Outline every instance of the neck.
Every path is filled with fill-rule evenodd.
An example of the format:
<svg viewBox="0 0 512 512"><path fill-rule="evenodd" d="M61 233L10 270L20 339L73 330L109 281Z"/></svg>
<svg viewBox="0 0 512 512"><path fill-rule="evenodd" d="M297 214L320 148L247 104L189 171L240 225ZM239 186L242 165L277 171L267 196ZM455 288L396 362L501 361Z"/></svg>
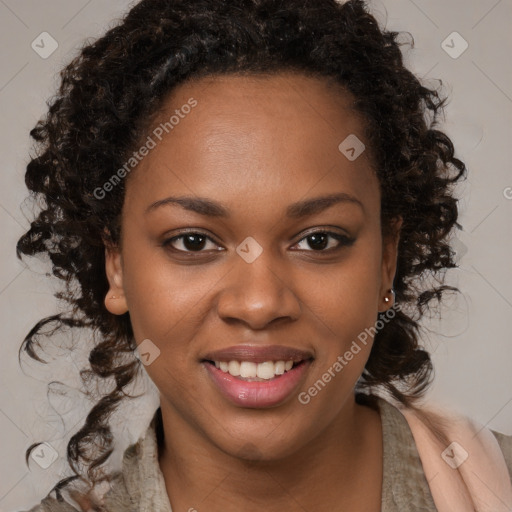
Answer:
<svg viewBox="0 0 512 512"><path fill-rule="evenodd" d="M263 508L269 512L288 510L380 510L382 475L382 430L379 413L367 406L357 404L352 400L347 402L333 422L299 450L283 458L275 460L256 460L250 454L251 450L246 447L243 457L226 453L210 442L201 431L193 428L162 401L162 418L165 439L160 451L159 462L173 510L206 510L227 512L248 509L247 504L251 504L251 511Z"/></svg>

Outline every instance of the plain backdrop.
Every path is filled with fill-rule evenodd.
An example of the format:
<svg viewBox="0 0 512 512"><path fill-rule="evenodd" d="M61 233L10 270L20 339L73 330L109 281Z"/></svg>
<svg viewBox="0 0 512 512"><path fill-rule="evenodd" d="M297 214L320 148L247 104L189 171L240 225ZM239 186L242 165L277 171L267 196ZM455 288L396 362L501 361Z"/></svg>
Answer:
<svg viewBox="0 0 512 512"><path fill-rule="evenodd" d="M458 285L463 293L447 302L440 318L425 319L424 343L432 353L437 376L427 400L457 410L496 430L512 435L512 346L510 333L512 326L512 136L512 67L511 50L512 2L508 0L382 0L369 2L382 27L412 33L415 47L403 46L407 65L429 86L437 86L436 79L442 79L442 94L450 96L442 128L453 139L458 155L468 166L468 178L459 189L462 230L453 241L460 268L447 273L448 282ZM85 39L97 37L131 5L128 0L0 0L0 96L1 126L0 221L2 241L0 245L0 327L1 331L0 386L0 512L27 509L37 503L66 472L65 453L66 441L77 429L89 407L72 388L87 353L69 352L55 344L50 350L47 366L25 360L21 368L17 356L21 341L38 319L55 312L57 304L53 296L56 284L43 276L46 269L42 260L27 260L30 269L15 257L15 243L27 227L31 208L25 204L24 170L30 155L29 131L46 111L45 102L55 92L59 70L73 57ZM147 389L146 395L121 409L115 419L117 435L126 443L135 441L159 402L153 385L147 378L139 383L139 389ZM28 468L24 459L26 447L43 439L56 449L60 457L46 470L31 461ZM118 464L123 450L119 448L112 460ZM66 385L52 384L48 393L49 381L63 381ZM58 45L50 56L44 54ZM129 414L130 422L122 421Z"/></svg>

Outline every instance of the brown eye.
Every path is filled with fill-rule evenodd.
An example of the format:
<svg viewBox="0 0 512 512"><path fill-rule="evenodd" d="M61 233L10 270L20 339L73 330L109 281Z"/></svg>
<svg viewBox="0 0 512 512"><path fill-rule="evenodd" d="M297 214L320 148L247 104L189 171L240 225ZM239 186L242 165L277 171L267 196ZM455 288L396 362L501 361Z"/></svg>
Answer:
<svg viewBox="0 0 512 512"><path fill-rule="evenodd" d="M310 233L297 244L306 243L308 247L317 252L327 252L334 251L343 247L352 245L355 240L339 233L324 231L315 231L317 232ZM302 247L302 250L310 250L306 247ZM334 240L334 243L330 243L330 239Z"/></svg>
<svg viewBox="0 0 512 512"><path fill-rule="evenodd" d="M171 246L174 250L181 252L203 252L209 241L215 247L210 247L211 250L218 246L207 236L205 234L193 232L188 232L164 241L162 244L163 247L167 247Z"/></svg>

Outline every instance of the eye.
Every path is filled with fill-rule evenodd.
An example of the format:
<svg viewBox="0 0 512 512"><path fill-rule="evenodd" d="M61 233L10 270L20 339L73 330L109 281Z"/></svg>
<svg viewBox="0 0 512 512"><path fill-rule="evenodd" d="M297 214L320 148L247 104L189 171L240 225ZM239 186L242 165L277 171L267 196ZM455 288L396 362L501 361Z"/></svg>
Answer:
<svg viewBox="0 0 512 512"><path fill-rule="evenodd" d="M328 231L323 231L319 230L310 233L298 242L297 247L301 244L307 244L314 252L332 252L340 249L343 247L351 246L355 241L355 239L339 233ZM298 248L302 250L310 250L306 247ZM329 240L334 241L333 243L329 243Z"/></svg>
<svg viewBox="0 0 512 512"><path fill-rule="evenodd" d="M220 250L213 240L205 234L198 232L187 232L166 240L161 244L165 248L171 246L171 248L178 252L203 252L208 249L208 244L209 242L214 246L209 248L211 250Z"/></svg>
<svg viewBox="0 0 512 512"><path fill-rule="evenodd" d="M335 232L323 230L318 230L308 234L295 245L301 250L328 253L333 252L342 248L353 244L356 240L349 237ZM161 245L165 248L171 248L174 252L189 253L196 253L205 252L208 250L223 250L206 234L199 232L186 232L163 241ZM310 248L299 246L306 243Z"/></svg>

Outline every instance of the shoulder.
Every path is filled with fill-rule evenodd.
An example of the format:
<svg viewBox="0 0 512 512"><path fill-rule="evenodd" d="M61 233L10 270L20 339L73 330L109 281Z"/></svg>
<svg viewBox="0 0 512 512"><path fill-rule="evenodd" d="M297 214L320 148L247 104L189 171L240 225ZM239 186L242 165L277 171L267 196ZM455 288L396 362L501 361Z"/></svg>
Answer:
<svg viewBox="0 0 512 512"><path fill-rule="evenodd" d="M76 508L69 503L65 501L58 501L57 499L50 497L46 497L38 504L28 510L19 512L76 512L80 510Z"/></svg>
<svg viewBox="0 0 512 512"><path fill-rule="evenodd" d="M382 512L406 512L412 510L430 511L434 512L436 509L415 443L410 429L406 420L395 405L380 397L368 397L367 400L377 406L381 417L383 449Z"/></svg>
<svg viewBox="0 0 512 512"><path fill-rule="evenodd" d="M30 509L22 512L75 512L103 510L102 503L104 496L113 488L110 483L105 486L100 483L93 489L81 489L75 485L69 484L65 486L58 493L54 488L41 502ZM117 483L119 477L119 473L115 473L111 481ZM118 509L122 511L128 509Z"/></svg>
<svg viewBox="0 0 512 512"><path fill-rule="evenodd" d="M104 510L110 512L126 512L138 510L136 505L140 499L141 478L143 483L145 475L139 474L144 468L143 452L142 447L143 443L156 442L151 435L153 427L150 427L144 436L139 439L137 443L129 445L124 452L122 471L113 471L109 476L109 483L102 488L101 484L91 492L71 485L65 487L61 490L59 498L52 490L42 501L31 508L19 512L80 512L84 511L91 512L95 510Z"/></svg>
<svg viewBox="0 0 512 512"><path fill-rule="evenodd" d="M507 435L497 432L491 430L497 440L502 452L512 481L512 435Z"/></svg>

